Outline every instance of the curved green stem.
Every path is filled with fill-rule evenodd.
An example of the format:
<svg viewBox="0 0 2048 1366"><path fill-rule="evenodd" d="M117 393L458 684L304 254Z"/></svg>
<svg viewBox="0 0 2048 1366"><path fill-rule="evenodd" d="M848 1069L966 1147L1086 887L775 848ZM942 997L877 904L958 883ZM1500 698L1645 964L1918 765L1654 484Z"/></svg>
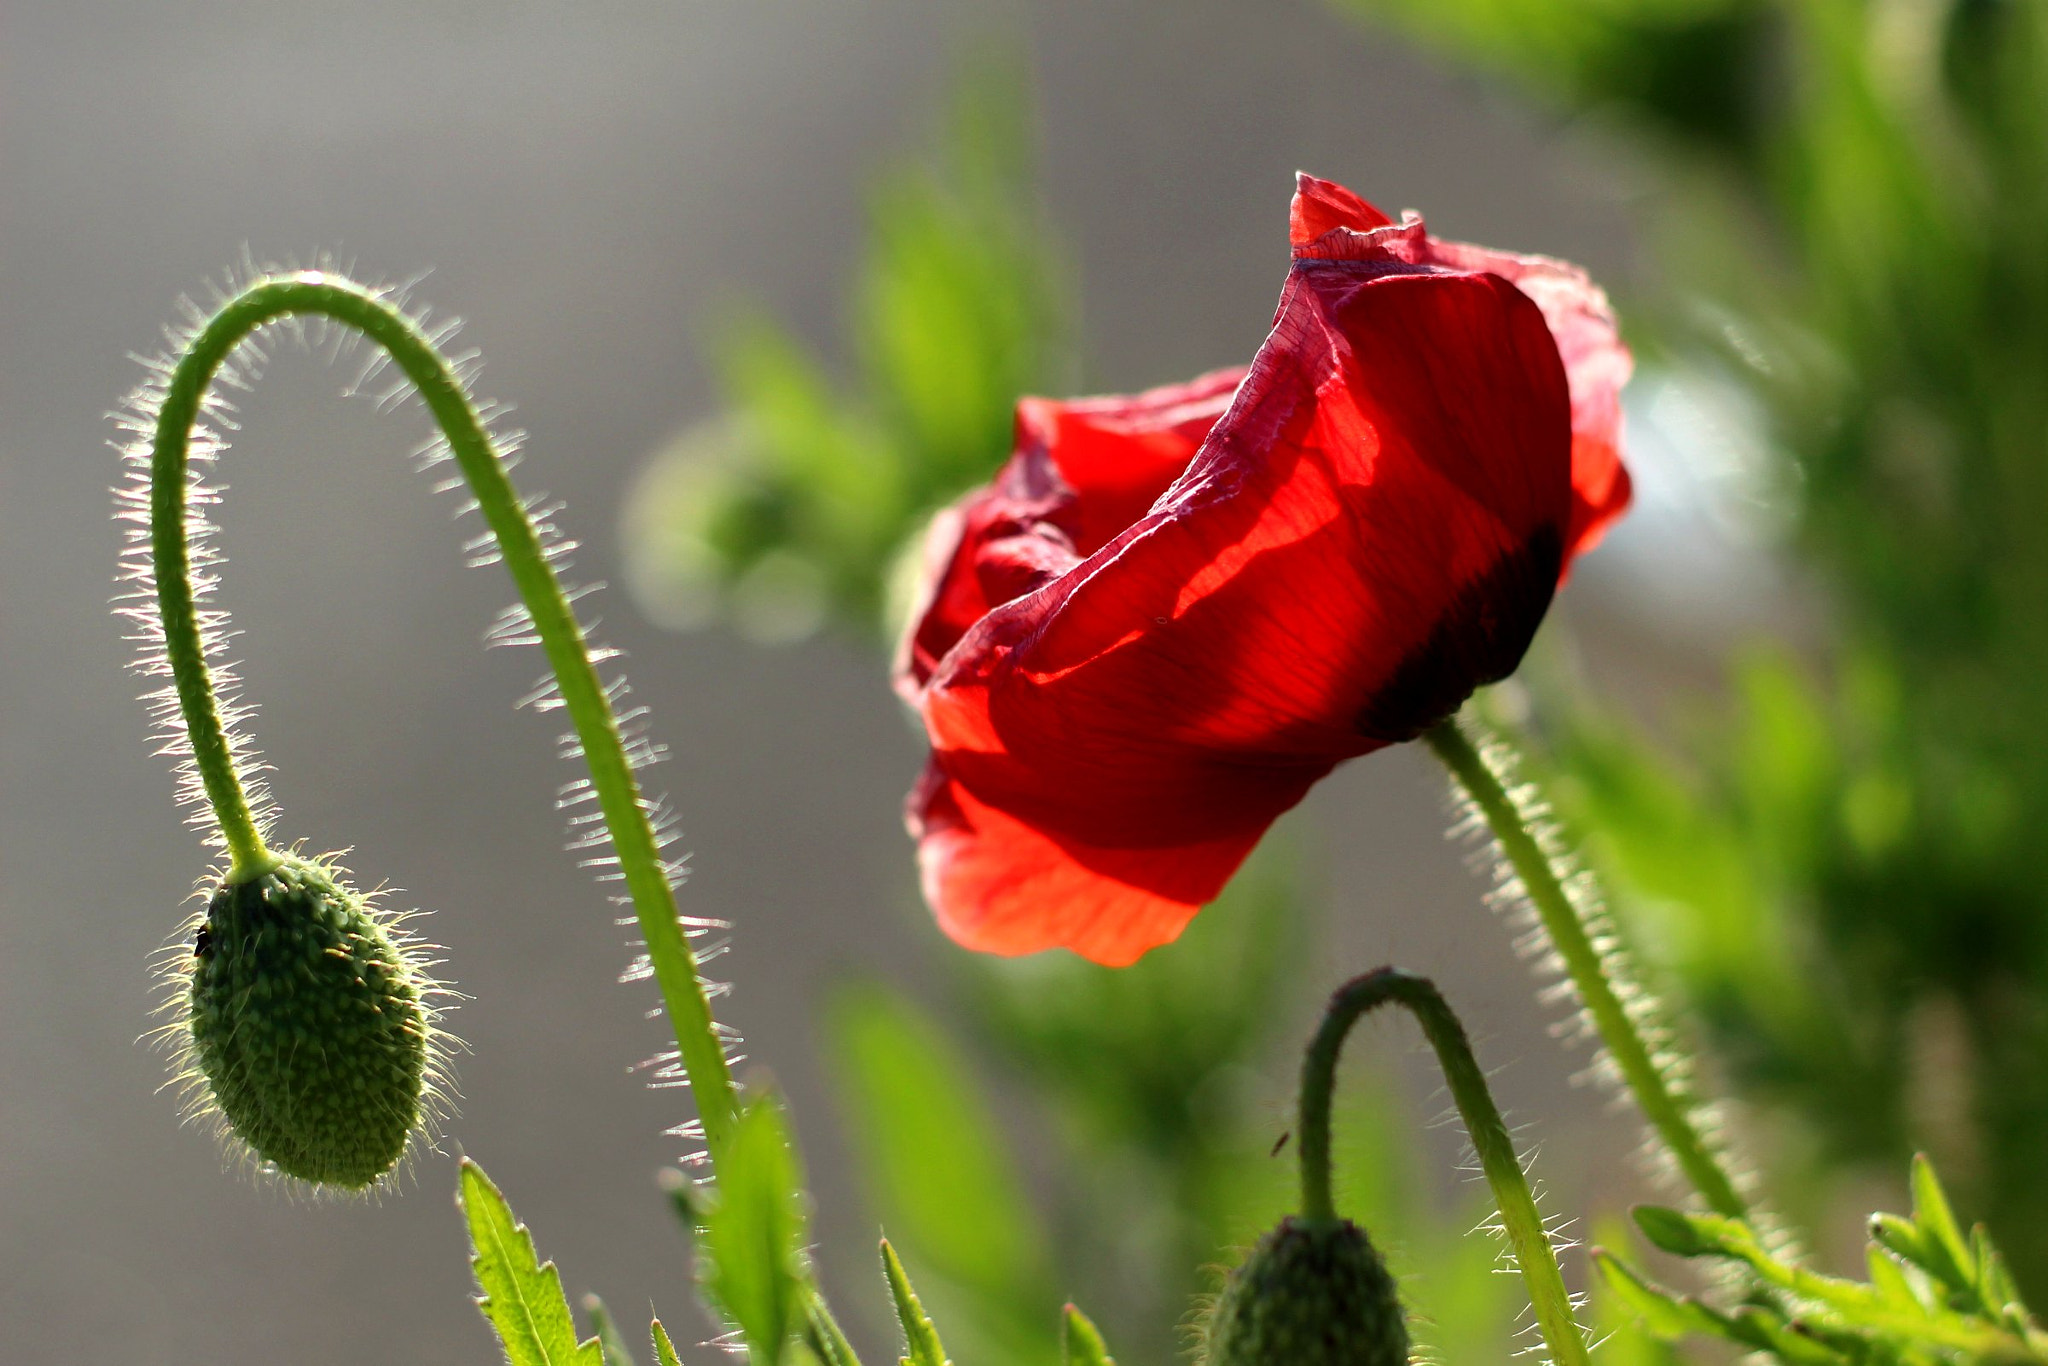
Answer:
<svg viewBox="0 0 2048 1366"><path fill-rule="evenodd" d="M1413 1013L1435 1053L1495 1199L1509 1244L1523 1277L1542 1334L1558 1366L1589 1366L1588 1347L1573 1315L1570 1298L1510 1136L1457 1017L1430 981L1387 966L1357 978L1336 989L1304 1060L1298 1118L1304 1219L1333 1222L1337 1217L1331 1196L1331 1110L1337 1060L1350 1029L1361 1016L1386 1003L1398 1004Z"/></svg>
<svg viewBox="0 0 2048 1366"><path fill-rule="evenodd" d="M279 861L265 844L241 782L219 706L196 611L187 527L187 469L191 433L213 373L244 332L206 363L198 359L198 341L188 350L167 388L157 418L151 455L150 514L151 552L164 645L194 761L230 860L227 881L240 884L273 870Z"/></svg>
<svg viewBox="0 0 2048 1366"><path fill-rule="evenodd" d="M219 308L182 352L164 390L151 451L152 548L166 651L201 778L231 855L230 881L245 881L273 867L234 768L195 614L186 519L186 477L191 431L216 372L238 345L262 326L291 315L320 315L356 329L384 349L420 394L449 445L529 614L577 734L692 1087L714 1165L724 1152L736 1114L735 1090L691 948L679 923L670 886L617 722L575 616L482 422L453 369L416 325L391 303L348 280L315 271L258 280Z"/></svg>
<svg viewBox="0 0 2048 1366"><path fill-rule="evenodd" d="M1750 1210L1715 1148L1694 1120L1695 1106L1668 1064L1661 1065L1642 1028L1651 998L1628 977L1628 965L1612 925L1597 926L1597 940L1532 826L1533 813L1503 782L1502 773L1454 718L1431 728L1424 737L1483 817L1534 907L1541 924L1629 1091L1688 1181L1712 1210L1727 1217L1746 1218Z"/></svg>

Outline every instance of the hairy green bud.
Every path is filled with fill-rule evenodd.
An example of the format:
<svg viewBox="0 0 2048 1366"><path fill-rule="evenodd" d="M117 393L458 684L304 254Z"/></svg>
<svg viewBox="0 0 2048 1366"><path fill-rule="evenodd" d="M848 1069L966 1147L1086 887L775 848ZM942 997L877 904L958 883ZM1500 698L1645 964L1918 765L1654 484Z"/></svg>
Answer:
<svg viewBox="0 0 2048 1366"><path fill-rule="evenodd" d="M273 870L239 883L223 882L213 892L189 953L189 1053L214 1108L257 1157L283 1174L319 1185L358 1189L376 1182L398 1164L413 1133L427 1122L440 1063L433 1011L426 998L437 989L407 937L326 865L284 855Z"/></svg>
<svg viewBox="0 0 2048 1366"><path fill-rule="evenodd" d="M1289 1218L1267 1234L1230 1276L1206 1323L1204 1366L1406 1366L1410 1339L1394 1280L1363 1231L1349 1221Z"/></svg>

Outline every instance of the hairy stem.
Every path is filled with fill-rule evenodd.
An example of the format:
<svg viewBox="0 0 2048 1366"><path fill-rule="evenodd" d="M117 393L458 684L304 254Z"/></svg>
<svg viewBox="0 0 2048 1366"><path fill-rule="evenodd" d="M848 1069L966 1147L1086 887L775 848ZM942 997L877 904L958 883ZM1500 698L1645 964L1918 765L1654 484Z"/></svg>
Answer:
<svg viewBox="0 0 2048 1366"><path fill-rule="evenodd" d="M152 550L167 654L198 769L231 856L230 881L246 881L276 866L251 813L224 729L195 611L186 518L187 468L191 431L215 374L238 345L264 325L292 315L322 316L358 330L384 349L417 389L449 445L529 614L579 740L691 1084L714 1165L725 1149L736 1113L734 1087L690 945L678 921L673 895L609 699L590 658L583 632L479 415L453 369L415 324L388 301L344 278L310 271L258 280L219 308L184 349L165 388L151 448Z"/></svg>
<svg viewBox="0 0 2048 1366"><path fill-rule="evenodd" d="M1298 1114L1303 1218L1331 1222L1337 1218L1331 1194L1331 1111L1337 1061L1351 1027L1365 1014L1386 1003L1398 1004L1414 1014L1437 1058L1495 1199L1509 1244L1523 1277L1538 1324L1555 1362L1563 1366L1589 1366L1588 1347L1573 1315L1570 1298L1510 1136L1457 1017L1430 981L1388 966L1356 978L1336 990L1304 1060Z"/></svg>
<svg viewBox="0 0 2048 1366"><path fill-rule="evenodd" d="M196 768L231 862L226 879L239 885L273 870L279 862L264 842L242 784L223 720L197 617L187 526L187 469L191 432L213 375L230 350L247 334L245 329L208 358L202 354L204 335L188 348L165 393L157 419L151 455L151 552L165 649Z"/></svg>
<svg viewBox="0 0 2048 1366"><path fill-rule="evenodd" d="M1630 979L1626 956L1611 925L1599 925L1596 939L1540 837L1531 796L1509 792L1500 767L1453 718L1434 726L1424 737L1484 819L1523 888L1585 1009L1630 1093L1681 1172L1711 1210L1731 1218L1747 1218L1750 1209L1715 1148L1695 1121L1696 1106L1668 1059L1668 1043L1646 1040L1643 1015L1650 998ZM1657 1048L1667 1049L1667 1059L1660 1063Z"/></svg>

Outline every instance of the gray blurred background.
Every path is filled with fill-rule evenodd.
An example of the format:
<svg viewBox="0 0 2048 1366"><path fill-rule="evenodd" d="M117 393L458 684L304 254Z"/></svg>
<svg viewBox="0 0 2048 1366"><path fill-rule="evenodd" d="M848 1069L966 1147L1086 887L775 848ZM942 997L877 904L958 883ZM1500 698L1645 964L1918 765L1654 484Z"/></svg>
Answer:
<svg viewBox="0 0 2048 1366"><path fill-rule="evenodd" d="M309 1204L228 1174L213 1143L180 1127L161 1060L139 1044L153 996L145 962L177 924L204 855L174 810L107 602L116 553L106 412L132 385L174 302L250 249L259 259L332 248L373 276L432 270L417 298L469 319L486 395L512 401L532 438L520 479L563 496L586 576L616 578L619 507L643 458L713 407L703 343L736 304L759 304L829 349L869 176L924 140L964 50L1015 43L1036 77L1046 200L1083 284L1082 341L1103 386L1133 389L1246 358L1262 335L1283 274L1289 173L1311 167L1457 237L1573 257L1613 284L1630 280L1629 185L1586 141L1302 0L959 0L280 4L8 0L0 21L0 999L0 1362L489 1362L495 1351L472 1307L450 1153L482 1160L577 1291L599 1289L628 1321L654 1303L694 1343L681 1241L653 1186L687 1097L645 1089L630 1067L660 1046L651 989L614 985L627 950L598 891L560 850L550 724L511 711L539 657L477 648L508 588L498 570L462 571L451 499L430 497L403 457L427 433L417 409L387 419L336 395L351 373L282 354L225 461L226 589L289 837L353 850L352 867L428 908L462 1006L461 1115L403 1193L368 1204ZM723 1014L789 1091L817 1183L826 1266L851 1317L877 1323L878 1285L846 1276L872 1246L816 1059L811 1002L855 966L918 984L951 952L918 909L899 805L921 753L868 649L831 640L766 651L721 633L665 635L612 594L601 613L676 760L652 779L673 791L694 860L683 909L736 922ZM1626 1179L1627 1125L1597 1130L1601 1098L1561 1084L1584 1060L1552 1045L1524 976L1444 832L1442 783L1418 754L1390 753L1340 773L1296 820L1334 890L1328 981L1388 960L1437 976L1468 1017L1565 1210L1591 1182ZM1610 685L1646 689L1685 661L1686 618L1628 571L1625 541L1586 565L1569 606ZM1374 1031L1380 1051L1409 1048L1399 1027Z"/></svg>

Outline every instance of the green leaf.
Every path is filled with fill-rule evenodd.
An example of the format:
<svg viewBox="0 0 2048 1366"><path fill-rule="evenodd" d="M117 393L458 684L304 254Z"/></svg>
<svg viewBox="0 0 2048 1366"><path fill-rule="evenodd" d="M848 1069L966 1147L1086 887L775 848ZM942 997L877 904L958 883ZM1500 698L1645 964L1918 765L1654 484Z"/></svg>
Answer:
<svg viewBox="0 0 2048 1366"><path fill-rule="evenodd" d="M1603 1215L1593 1225L1594 1244L1588 1252L1597 1278L1591 1294L1592 1334L1599 1344L1595 1355L1601 1366L1680 1366L1681 1359L1674 1344L1685 1333L1694 1331L1694 1321L1668 1291L1637 1275L1611 1248L1632 1248L1637 1243L1625 1221L1615 1215Z"/></svg>
<svg viewBox="0 0 2048 1366"><path fill-rule="evenodd" d="M698 1235L707 1202L703 1192L692 1178L678 1168L664 1168L657 1173L657 1184L668 1201L688 1240L693 1244Z"/></svg>
<svg viewBox="0 0 2048 1366"><path fill-rule="evenodd" d="M528 1229L517 1222L501 1193L476 1164L464 1158L460 1166L458 1201L468 1225L474 1271L480 1291L479 1308L496 1331L511 1366L606 1366L602 1351L596 1339L580 1342L558 1272L552 1262L539 1263Z"/></svg>
<svg viewBox="0 0 2048 1366"><path fill-rule="evenodd" d="M903 1359L905 1366L950 1366L934 1326L925 1313L891 1244L885 1238L879 1245L886 1278L905 1336L907 1356Z"/></svg>
<svg viewBox="0 0 2048 1366"><path fill-rule="evenodd" d="M657 1366L681 1366L680 1360L665 1328L657 1317L650 1324L650 1334L655 1353Z"/></svg>
<svg viewBox="0 0 2048 1366"><path fill-rule="evenodd" d="M1872 1215L1869 1226L1871 1238L1881 1246L1907 1262L1924 1270L1928 1269L1929 1252L1919 1229L1916 1225L1896 1215L1880 1212Z"/></svg>
<svg viewBox="0 0 2048 1366"><path fill-rule="evenodd" d="M1868 1246L1866 1259L1870 1283L1883 1299L1895 1309L1906 1312L1923 1312L1926 1308L1894 1255L1878 1244Z"/></svg>
<svg viewBox="0 0 2048 1366"><path fill-rule="evenodd" d="M1733 1315L1739 1330L1745 1333L1743 1340L1774 1355L1791 1366L1833 1366L1843 1360L1841 1355L1814 1338L1794 1329L1778 1314L1757 1306L1745 1306Z"/></svg>
<svg viewBox="0 0 2048 1366"><path fill-rule="evenodd" d="M1926 1256L1923 1262L1927 1269L1955 1289L1976 1292L1979 1288L1977 1278L1973 1273L1976 1261L1930 1161L1923 1152L1912 1159L1910 1181L1915 1222L1921 1233Z"/></svg>
<svg viewBox="0 0 2048 1366"><path fill-rule="evenodd" d="M906 998L877 984L844 990L830 1004L827 1030L838 1064L841 1092L874 1200L889 1228L921 1265L960 1285L1005 1300L1048 1287L1046 1240L979 1081L934 1022Z"/></svg>
<svg viewBox="0 0 2048 1366"><path fill-rule="evenodd" d="M1700 1217L1665 1207L1642 1205L1631 1211L1636 1224L1653 1246L1672 1255L1688 1258L1720 1253L1722 1249L1720 1242L1703 1230Z"/></svg>
<svg viewBox="0 0 2048 1366"><path fill-rule="evenodd" d="M704 1215L702 1231L707 1291L739 1330L754 1366L781 1366L790 1339L800 1325L808 1290L800 1259L803 1234L799 1172L781 1111L772 1097L764 1097L744 1106L720 1163L716 1201Z"/></svg>
<svg viewBox="0 0 2048 1366"><path fill-rule="evenodd" d="M1710 1327L1690 1306L1667 1291L1645 1280L1603 1248L1594 1248L1589 1255L1617 1298L1637 1315L1652 1334L1665 1340L1676 1340L1692 1332L1703 1331Z"/></svg>
<svg viewBox="0 0 2048 1366"><path fill-rule="evenodd" d="M591 1321L593 1331L602 1351L603 1366L636 1366L634 1359L621 1334L616 1320L611 1316L600 1298L594 1294L587 1294L582 1301L582 1306Z"/></svg>
<svg viewBox="0 0 2048 1366"><path fill-rule="evenodd" d="M857 1355L830 1313L816 1287L811 1287L806 1308L805 1344L824 1366L860 1366Z"/></svg>
<svg viewBox="0 0 2048 1366"><path fill-rule="evenodd" d="M1064 1366L1115 1366L1115 1362L1095 1325L1074 1304L1070 1303L1063 1308L1063 1342Z"/></svg>

